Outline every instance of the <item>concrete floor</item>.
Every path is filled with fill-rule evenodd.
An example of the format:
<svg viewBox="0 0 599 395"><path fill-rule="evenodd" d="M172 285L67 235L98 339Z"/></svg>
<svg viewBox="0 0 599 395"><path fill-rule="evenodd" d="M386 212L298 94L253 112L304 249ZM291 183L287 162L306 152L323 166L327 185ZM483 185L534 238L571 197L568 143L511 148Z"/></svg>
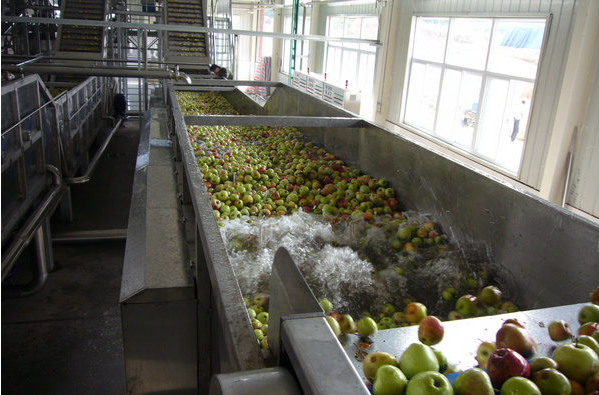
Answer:
<svg viewBox="0 0 599 395"><path fill-rule="evenodd" d="M2 365L1 388L4 394L126 394L126 389L119 296L125 240L107 242L54 244L55 267L43 288L32 296L16 299L2 298ZM70 224L52 223L53 234L85 230L126 229L128 218L139 133L139 125L136 119L130 119L116 133L89 183L72 187L74 221Z"/></svg>

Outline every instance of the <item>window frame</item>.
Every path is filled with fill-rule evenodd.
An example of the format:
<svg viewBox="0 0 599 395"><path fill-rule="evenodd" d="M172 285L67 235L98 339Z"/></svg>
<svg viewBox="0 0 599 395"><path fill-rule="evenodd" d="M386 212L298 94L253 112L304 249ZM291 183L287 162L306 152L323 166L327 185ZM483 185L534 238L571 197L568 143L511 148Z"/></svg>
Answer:
<svg viewBox="0 0 599 395"><path fill-rule="evenodd" d="M552 13L501 14L497 13L470 13L464 14L460 13L440 12L438 13L412 13L411 18L410 33L407 43L407 49L403 81L401 87L400 102L398 108L399 116L395 122L389 121L399 126L455 152L511 178L520 179L531 127L536 111L535 106L535 98L543 63L548 51L548 40L551 29ZM477 140L480 136L480 131L475 128L469 149L438 135L435 130L439 112L439 104L446 69L480 75L481 81L478 101L479 105L475 120L476 124L479 124L483 101L487 96L483 95L489 78L497 78L510 82L514 80L531 83L533 84L532 94L526 124L525 136L516 172L514 172L504 167L496 161L476 151ZM491 30L484 69L480 70L446 63L446 56L451 29L451 25L448 27L442 62L418 59L413 58L416 27L416 22L419 17L457 19L467 18L492 20ZM534 78L499 73L487 70L488 66L496 23L502 20L535 20L544 21L545 25L538 62ZM424 65L433 65L441 69L441 74L437 96L437 105L435 109L435 123L433 130L429 131L410 124L405 119L412 66L415 61Z"/></svg>

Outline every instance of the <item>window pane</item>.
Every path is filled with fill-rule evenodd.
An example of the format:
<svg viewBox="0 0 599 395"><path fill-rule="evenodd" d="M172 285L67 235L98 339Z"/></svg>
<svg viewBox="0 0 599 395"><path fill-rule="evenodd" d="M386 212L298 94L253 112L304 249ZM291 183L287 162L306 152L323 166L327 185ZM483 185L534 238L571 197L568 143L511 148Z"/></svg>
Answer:
<svg viewBox="0 0 599 395"><path fill-rule="evenodd" d="M378 35L378 17L362 17L362 22L361 39L369 39L376 40Z"/></svg>
<svg viewBox="0 0 599 395"><path fill-rule="evenodd" d="M439 18L417 17L415 36L413 47L413 57L418 59L439 62L443 61L445 49L445 45L449 23L449 18Z"/></svg>
<svg viewBox="0 0 599 395"><path fill-rule="evenodd" d="M342 65L341 72L340 76L343 83L348 80L349 87L356 88L357 62L357 51L348 50L344 49L342 55Z"/></svg>
<svg viewBox="0 0 599 395"><path fill-rule="evenodd" d="M507 133L508 128L510 121L507 117L506 108L506 102L508 97L509 85L509 80L493 78L488 79L480 117L480 125L478 129L478 135L476 151L486 157L494 161L498 152L501 135Z"/></svg>
<svg viewBox="0 0 599 395"><path fill-rule="evenodd" d="M496 22L495 30L489 60L488 70L500 73L529 78L535 78L537 70L544 33L545 25L545 20L501 20Z"/></svg>
<svg viewBox="0 0 599 395"><path fill-rule="evenodd" d="M492 20L488 19L462 18L456 18L451 20L451 25L446 58L446 63L474 69L483 70L485 66L492 24Z"/></svg>
<svg viewBox="0 0 599 395"><path fill-rule="evenodd" d="M471 148L479 97L482 76L461 71L448 69L445 73L443 83L440 100L436 131L437 135L468 150Z"/></svg>
<svg viewBox="0 0 599 395"><path fill-rule="evenodd" d="M429 132L433 130L441 69L438 67L414 62L411 69L405 117L405 122L414 126L422 128Z"/></svg>
<svg viewBox="0 0 599 395"><path fill-rule="evenodd" d="M329 20L329 36L334 37L343 37L344 27L344 18L342 17L330 17Z"/></svg>

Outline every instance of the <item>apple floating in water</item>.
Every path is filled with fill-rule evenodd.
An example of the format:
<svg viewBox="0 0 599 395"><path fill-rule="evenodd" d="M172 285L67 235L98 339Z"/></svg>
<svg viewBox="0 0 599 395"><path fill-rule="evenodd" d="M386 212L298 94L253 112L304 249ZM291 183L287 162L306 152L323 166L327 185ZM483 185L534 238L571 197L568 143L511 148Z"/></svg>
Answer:
<svg viewBox="0 0 599 395"><path fill-rule="evenodd" d="M478 300L487 306L496 306L500 304L502 299L503 293L498 287L491 285L485 287L481 290L479 295Z"/></svg>
<svg viewBox="0 0 599 395"><path fill-rule="evenodd" d="M443 339L444 333L444 327L441 321L437 317L433 316L427 316L420 321L418 331L418 337L421 342L429 346L434 345L438 343Z"/></svg>
<svg viewBox="0 0 599 395"><path fill-rule="evenodd" d="M529 364L525 358L517 352L508 348L499 348L493 352L489 358L487 365L487 371L493 385L498 388L509 378L515 376L520 376L528 378L530 375L530 368Z"/></svg>
<svg viewBox="0 0 599 395"><path fill-rule="evenodd" d="M477 315L478 309L478 299L473 295L467 294L459 297L456 303L455 310L462 316L466 318L473 317Z"/></svg>

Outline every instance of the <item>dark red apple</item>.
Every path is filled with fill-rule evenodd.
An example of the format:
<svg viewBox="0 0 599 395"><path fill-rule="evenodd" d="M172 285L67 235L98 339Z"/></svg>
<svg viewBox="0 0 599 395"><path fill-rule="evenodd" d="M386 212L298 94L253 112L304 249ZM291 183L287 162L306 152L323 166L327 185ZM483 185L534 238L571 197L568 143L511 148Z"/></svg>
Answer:
<svg viewBox="0 0 599 395"><path fill-rule="evenodd" d="M595 322L587 322L580 327L578 331L578 335L587 335L591 336L594 332L599 331L599 323Z"/></svg>
<svg viewBox="0 0 599 395"><path fill-rule="evenodd" d="M515 376L521 376L527 378L530 376L530 368L529 364L524 357L514 350L507 348L501 348L494 351L489 358L487 365L487 372L495 388L500 388L503 383L509 378Z"/></svg>

